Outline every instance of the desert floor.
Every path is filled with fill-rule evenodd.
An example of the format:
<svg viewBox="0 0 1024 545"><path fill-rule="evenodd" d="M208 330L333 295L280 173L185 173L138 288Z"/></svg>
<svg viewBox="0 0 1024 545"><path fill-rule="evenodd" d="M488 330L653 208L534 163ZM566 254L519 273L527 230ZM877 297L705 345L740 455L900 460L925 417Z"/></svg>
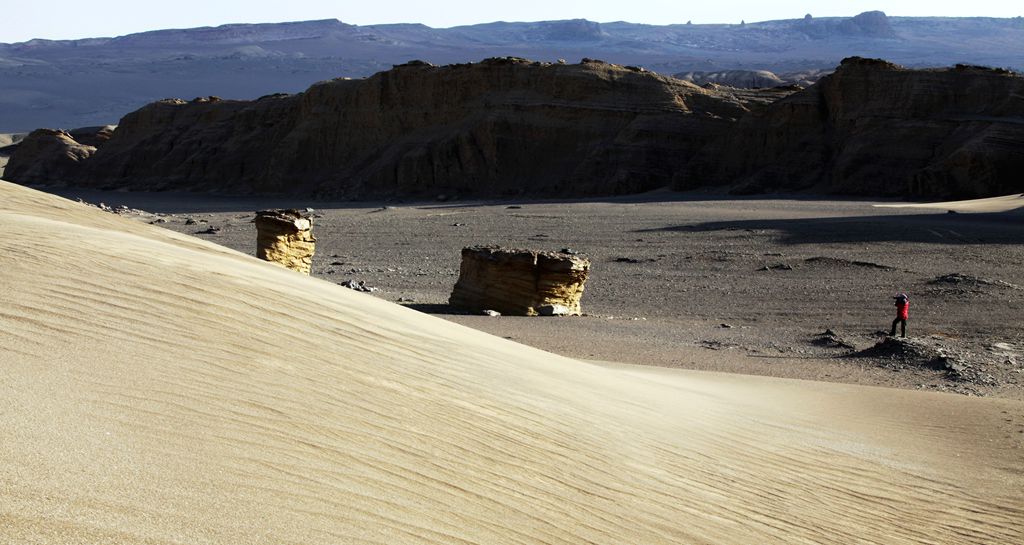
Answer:
<svg viewBox="0 0 1024 545"><path fill-rule="evenodd" d="M355 281L379 289L372 294L489 333L574 358L860 384L936 390L1024 399L1024 268L1024 198L1016 196L974 202L919 205L810 197L725 198L719 195L658 193L631 198L586 201L321 203L305 201L83 191L57 191L63 195L113 207L130 207L121 213L251 254L255 244L253 210L278 207L314 208L318 246L313 275L332 282ZM592 259L592 269L583 300L585 316L569 318L492 317L461 314L445 304L459 272L460 249L472 245L498 245L556 251L568 248ZM889 328L894 314L892 295L900 290L911 294L911 319L908 325L913 354L871 349Z"/></svg>
<svg viewBox="0 0 1024 545"><path fill-rule="evenodd" d="M1024 537L1024 403L1015 400L570 360L264 262L206 240L146 224L161 218L132 212L117 215L0 181L0 431L0 543L84 543L367 543L963 544L1020 543ZM830 305L795 303L811 269L804 256L876 259L899 269L856 276L843 264L813 275L833 286L834 298L852 297L858 281L889 296L882 273L917 283L952 264L998 279L1007 271L949 259L950 242L917 241L917 259L904 261L896 250L859 254L886 241L864 242L858 223L837 226L867 210L862 204L834 204L818 236L847 234L853 239L839 244L789 242L777 225L821 220L722 219L721 215L798 217L825 204L751 203L590 203L568 207L559 204L410 206L325 210L319 233L329 260L320 267L326 278L355 276L384 287L383 298L412 297L421 305L440 305L456 265L447 250L514 226L514 244L578 246L596 259L591 316L578 319L480 319L480 326L589 357L611 354L638 361L659 347L688 354L681 364L734 359L737 370L762 361L744 354L806 344L798 310L826 313ZM241 211L213 203L189 214L221 225L224 240L251 234ZM923 220L923 232L978 234L943 220ZM794 264L792 270L758 274L757 267L777 260ZM717 292L717 273L747 305ZM793 298L788 309L755 288ZM694 344L715 339L732 349L710 350ZM872 329L871 311L862 310L862 325L846 327ZM971 313L971 298L947 312ZM648 262L614 263L621 253ZM797 364L778 359L780 368L796 374ZM477 326L476 316L448 317ZM919 303L923 317L940 315ZM1003 247L996 240L974 251Z"/></svg>

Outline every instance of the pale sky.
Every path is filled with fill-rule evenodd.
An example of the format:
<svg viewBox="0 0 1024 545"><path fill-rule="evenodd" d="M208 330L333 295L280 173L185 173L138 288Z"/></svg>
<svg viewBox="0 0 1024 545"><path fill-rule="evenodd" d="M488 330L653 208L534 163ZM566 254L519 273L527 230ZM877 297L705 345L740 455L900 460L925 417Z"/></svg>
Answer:
<svg viewBox="0 0 1024 545"><path fill-rule="evenodd" d="M415 22L438 28L496 21L532 21L583 18L598 22L625 21L650 24L695 23L732 23L797 18L809 12L814 16L850 16L864 11L881 10L892 16L973 16L1012 17L1024 14L1024 3L994 0L950 1L905 0L869 1L852 0L827 2L803 0L706 0L699 2L664 0L592 0L588 1L514 0L498 3L485 0L380 0L376 1L278 0L181 0L153 3L142 0L5 0L0 12L0 43L19 42L34 38L61 39L116 36L148 30L212 26L229 23L279 22L334 18L352 24L365 25L382 23Z"/></svg>

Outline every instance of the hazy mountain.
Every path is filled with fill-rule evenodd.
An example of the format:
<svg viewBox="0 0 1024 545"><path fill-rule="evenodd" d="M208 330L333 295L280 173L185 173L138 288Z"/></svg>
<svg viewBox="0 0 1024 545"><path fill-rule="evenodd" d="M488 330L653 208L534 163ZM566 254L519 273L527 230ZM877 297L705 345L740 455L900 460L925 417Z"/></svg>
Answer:
<svg viewBox="0 0 1024 545"><path fill-rule="evenodd" d="M910 66L940 66L962 63L1019 68L1024 58L1024 19L886 17L882 12L870 12L850 18L808 18L732 25L645 25L622 22L602 23L581 20L516 23L500 22L440 29L414 24L356 26L333 20L156 31L118 37L60 41L40 40L0 45L0 132L24 131L42 126L68 127L116 122L122 115L158 98L212 95L234 98L252 98L276 92L298 92L316 81L338 77L363 77L415 58L439 64L470 62L493 56L520 56L541 60L597 58L625 65L639 65L663 74L736 70L768 70L780 73L833 68L842 58L853 55L884 58Z"/></svg>

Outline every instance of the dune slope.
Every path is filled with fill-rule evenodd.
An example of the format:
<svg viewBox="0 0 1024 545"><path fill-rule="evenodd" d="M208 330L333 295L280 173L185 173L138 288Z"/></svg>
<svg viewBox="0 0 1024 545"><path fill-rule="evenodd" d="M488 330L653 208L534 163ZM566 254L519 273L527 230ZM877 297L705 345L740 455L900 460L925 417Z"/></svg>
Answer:
<svg viewBox="0 0 1024 545"><path fill-rule="evenodd" d="M0 181L0 482L0 543L1003 543L1020 542L1024 503L1020 442L1011 426L1024 422L1021 403L838 385L602 366L569 360L461 327L262 262L217 246Z"/></svg>

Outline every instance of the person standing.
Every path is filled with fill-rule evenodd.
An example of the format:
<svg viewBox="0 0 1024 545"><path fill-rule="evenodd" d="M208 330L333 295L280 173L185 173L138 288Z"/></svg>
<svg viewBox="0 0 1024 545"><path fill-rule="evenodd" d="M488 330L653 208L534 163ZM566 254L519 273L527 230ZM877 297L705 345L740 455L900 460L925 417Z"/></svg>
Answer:
<svg viewBox="0 0 1024 545"><path fill-rule="evenodd" d="M901 292L895 296L896 318L893 320L891 329L890 336L896 336L896 329L898 322L901 326L901 337L906 339L906 325L909 314L909 299L907 295Z"/></svg>

